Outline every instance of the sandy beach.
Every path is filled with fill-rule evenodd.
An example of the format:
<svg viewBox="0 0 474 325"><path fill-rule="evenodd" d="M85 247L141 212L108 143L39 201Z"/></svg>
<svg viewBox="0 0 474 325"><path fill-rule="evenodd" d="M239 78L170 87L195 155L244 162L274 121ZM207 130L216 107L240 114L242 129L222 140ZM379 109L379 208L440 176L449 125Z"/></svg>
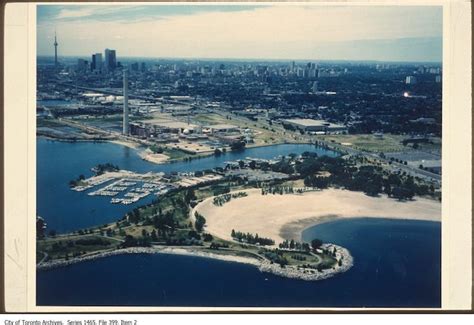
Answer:
<svg viewBox="0 0 474 325"><path fill-rule="evenodd" d="M135 142L131 141L117 140L118 139L114 140L110 140L109 142L117 144L128 147L134 149L136 149L140 147L141 145Z"/></svg>
<svg viewBox="0 0 474 325"><path fill-rule="evenodd" d="M140 157L145 160L156 164L161 164L169 160L169 156L165 155L166 154L152 153L147 150L144 151L140 153Z"/></svg>
<svg viewBox="0 0 474 325"><path fill-rule="evenodd" d="M385 196L375 197L368 196L363 193L337 189L307 192L303 194L269 195L261 195L260 188L246 191L249 195L245 197L234 199L222 206L213 205L213 198L208 198L196 206L193 210L203 215L207 221L206 230L214 235L231 241L231 230L245 232L256 233L260 236L272 238L277 244L287 239L301 240L301 231L309 226L332 220L344 218L365 217L441 221L441 203L433 200L416 197L413 201L402 202Z"/></svg>

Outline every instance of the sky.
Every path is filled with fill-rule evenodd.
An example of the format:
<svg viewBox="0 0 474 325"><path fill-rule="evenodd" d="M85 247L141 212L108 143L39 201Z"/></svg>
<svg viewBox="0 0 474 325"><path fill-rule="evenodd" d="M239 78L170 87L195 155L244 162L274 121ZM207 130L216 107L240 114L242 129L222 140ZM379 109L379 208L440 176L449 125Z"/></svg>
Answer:
<svg viewBox="0 0 474 325"><path fill-rule="evenodd" d="M37 55L54 55L54 32L58 33L58 56L89 56L94 53L103 53L105 48L115 49L119 57L190 58L310 60L364 60L442 62L442 6L357 6L353 5L327 6L303 4L295 5L247 5L243 4L233 5L216 4L198 5L156 5L37 5Z"/></svg>

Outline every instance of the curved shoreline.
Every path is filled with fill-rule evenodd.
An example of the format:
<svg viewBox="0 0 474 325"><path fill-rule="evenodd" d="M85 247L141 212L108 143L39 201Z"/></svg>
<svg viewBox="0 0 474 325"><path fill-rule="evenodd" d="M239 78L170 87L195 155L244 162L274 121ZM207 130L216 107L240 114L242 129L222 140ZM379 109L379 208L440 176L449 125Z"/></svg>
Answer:
<svg viewBox="0 0 474 325"><path fill-rule="evenodd" d="M441 221L441 203L419 197L411 201L399 201L384 195L377 197L366 196L365 193L333 188L321 190L306 191L302 194L273 194L261 195L261 189L252 189L244 190L248 195L244 197L232 200L221 206L214 206L212 198L206 198L192 209L192 214L196 211L205 217L207 221L206 231L220 238L231 241L231 230L255 233L262 237L272 238L276 244L288 240L301 238L301 231L309 226L314 225L330 220L342 220L355 217L388 218L403 220L414 220Z"/></svg>
<svg viewBox="0 0 474 325"><path fill-rule="evenodd" d="M309 268L304 268L293 266L288 266L282 267L278 264L271 263L267 260L261 261L252 258L221 254L199 251L199 249L170 247L134 247L103 252L88 256L72 258L68 260L59 260L41 263L36 266L37 271L47 270L70 265L82 262L90 261L111 256L127 254L171 254L207 258L230 262L252 265L258 268L259 271L269 273L283 277L308 281L314 281L326 279L350 269L353 265L353 259L348 250L340 246L332 244L324 244L322 247L326 249L331 249L336 248L336 260L341 261L341 266L338 262L333 268L319 271Z"/></svg>
<svg viewBox="0 0 474 325"><path fill-rule="evenodd" d="M441 220L423 220L407 217L385 217L363 216L352 216L354 217L335 215L327 215L319 217L311 217L287 223L281 227L280 234L283 238L289 237L293 238L298 241L303 241L303 232L310 228L324 224L333 222L346 220L346 221L358 219L369 219L384 220L413 221L436 222L441 222Z"/></svg>

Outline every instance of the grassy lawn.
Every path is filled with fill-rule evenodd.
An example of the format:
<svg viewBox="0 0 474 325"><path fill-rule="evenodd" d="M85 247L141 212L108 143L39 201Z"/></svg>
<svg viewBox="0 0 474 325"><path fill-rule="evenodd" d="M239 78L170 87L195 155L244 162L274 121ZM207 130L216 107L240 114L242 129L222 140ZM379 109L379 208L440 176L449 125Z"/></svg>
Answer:
<svg viewBox="0 0 474 325"><path fill-rule="evenodd" d="M321 262L321 258L313 255L304 253L288 252L284 252L283 255L287 260L290 266L291 265L312 264L318 264ZM297 258L302 258L305 260L300 260Z"/></svg>
<svg viewBox="0 0 474 325"><path fill-rule="evenodd" d="M200 123L207 124L231 124L230 121L223 116L213 113L208 113L204 114L198 114L192 117L193 120Z"/></svg>
<svg viewBox="0 0 474 325"><path fill-rule="evenodd" d="M377 138L373 135L328 135L318 136L317 139L333 142L340 144L347 144L347 146L356 149L374 152L395 152L400 151L407 150L407 147L400 142L408 136L385 134L384 133L383 138Z"/></svg>
<svg viewBox="0 0 474 325"><path fill-rule="evenodd" d="M53 259L64 258L66 254L70 257L77 254L82 255L86 253L117 248L120 242L112 239L94 235L85 235L81 236L74 236L50 238L37 241L37 252L46 252L52 260Z"/></svg>
<svg viewBox="0 0 474 325"><path fill-rule="evenodd" d="M189 154L181 150L177 149L175 149L165 148L163 153L168 156L172 160L177 160L182 159L188 157L193 157L196 155Z"/></svg>
<svg viewBox="0 0 474 325"><path fill-rule="evenodd" d="M331 268L335 265L336 261L337 260L333 257L329 255L322 254L318 254L318 255L321 259L321 264L320 264L323 269L330 268Z"/></svg>

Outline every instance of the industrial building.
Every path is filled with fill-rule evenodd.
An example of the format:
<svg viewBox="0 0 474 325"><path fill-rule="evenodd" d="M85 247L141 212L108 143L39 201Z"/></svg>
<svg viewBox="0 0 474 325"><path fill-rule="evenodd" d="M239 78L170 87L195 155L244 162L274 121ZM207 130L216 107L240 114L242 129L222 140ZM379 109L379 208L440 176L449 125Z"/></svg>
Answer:
<svg viewBox="0 0 474 325"><path fill-rule="evenodd" d="M337 133L347 133L347 129L346 126L339 124L335 124L327 122L322 120L306 119L285 119L280 122L285 126L291 126L299 130L306 132L316 132Z"/></svg>
<svg viewBox="0 0 474 325"><path fill-rule="evenodd" d="M240 131L239 127L234 125L228 124L218 124L214 125L211 125L206 127L212 134L221 133L240 133Z"/></svg>

